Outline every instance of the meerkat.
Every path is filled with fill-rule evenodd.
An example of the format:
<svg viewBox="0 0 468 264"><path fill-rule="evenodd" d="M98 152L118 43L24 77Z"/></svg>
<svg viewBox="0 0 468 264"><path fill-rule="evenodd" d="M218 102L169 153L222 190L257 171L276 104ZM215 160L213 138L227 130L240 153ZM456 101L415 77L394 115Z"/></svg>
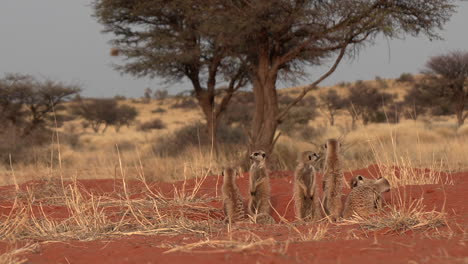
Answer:
<svg viewBox="0 0 468 264"><path fill-rule="evenodd" d="M340 217L342 208L342 203L341 199L343 183L343 175L341 167L341 159L339 155L340 147L340 143L335 139L329 139L325 146L326 150L325 165L323 179L323 193L324 193L322 205L325 213L332 221L336 221Z"/></svg>
<svg viewBox="0 0 468 264"><path fill-rule="evenodd" d="M360 185L368 183L372 183L376 181L375 180L366 178L365 177L361 175L354 176L356 177L351 178L350 183L350 188L352 189L359 186Z"/></svg>
<svg viewBox="0 0 468 264"><path fill-rule="evenodd" d="M234 223L234 222L243 220L245 217L245 213L243 199L236 183L236 179L237 173L233 168L226 168L223 172L222 198L223 202L223 206L224 212L226 216L226 220L230 223Z"/></svg>
<svg viewBox="0 0 468 264"><path fill-rule="evenodd" d="M270 215L270 186L269 177L265 162L266 160L266 153L261 150L252 153L250 157L252 164L250 168L250 178L249 183L250 197L248 205L248 211L250 216L257 222L257 221L266 223L271 221L272 219Z"/></svg>
<svg viewBox="0 0 468 264"><path fill-rule="evenodd" d="M364 217L377 212L381 209L382 205L382 193L390 190L390 183L385 178L381 178L377 180L366 179L368 180L360 182L357 186L353 187L346 200L343 212L343 218L349 218L355 213L362 217Z"/></svg>
<svg viewBox="0 0 468 264"><path fill-rule="evenodd" d="M310 151L303 151L300 155L294 176L295 178L294 187L295 212L297 220L310 220L312 221L317 220L320 215L318 200L318 194L316 188L316 178L315 176L316 172L314 164L319 158L317 154Z"/></svg>
<svg viewBox="0 0 468 264"><path fill-rule="evenodd" d="M366 178L365 177L361 175L357 175L350 180L350 188L352 189L359 186L366 184L374 184L380 180L381 178L381 176L378 180ZM377 198L376 205L377 207L381 208L384 201L381 194L380 193L380 197Z"/></svg>

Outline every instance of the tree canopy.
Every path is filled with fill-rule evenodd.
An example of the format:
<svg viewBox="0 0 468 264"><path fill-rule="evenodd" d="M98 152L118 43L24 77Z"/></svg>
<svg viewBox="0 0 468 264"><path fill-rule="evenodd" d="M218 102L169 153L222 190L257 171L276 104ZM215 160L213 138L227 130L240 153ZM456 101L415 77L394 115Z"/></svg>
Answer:
<svg viewBox="0 0 468 264"><path fill-rule="evenodd" d="M254 111L249 135L251 144L250 149L261 149L271 152L277 127L288 115L289 111L323 80L333 73L345 55L352 55L366 44L371 44L379 33L391 38L408 35L425 35L431 39L438 37L437 32L448 20L454 11L453 0L351 0L347 1L335 0L209 0L205 1L185 0L143 0L137 1L115 0L95 0L96 17L105 27L105 31L115 34L112 44L118 48L128 60L117 69L138 76L158 76L171 80L190 79L200 103L206 95L213 102L215 85L218 77L229 84L227 91L233 91L233 82L240 86L245 75L252 86L255 99ZM329 70L304 87L299 95L280 111L276 89L276 82L281 79L304 75L304 66L321 65L332 61ZM213 107L206 107L205 116L213 115ZM226 102L223 98L220 109L229 101L230 95Z"/></svg>

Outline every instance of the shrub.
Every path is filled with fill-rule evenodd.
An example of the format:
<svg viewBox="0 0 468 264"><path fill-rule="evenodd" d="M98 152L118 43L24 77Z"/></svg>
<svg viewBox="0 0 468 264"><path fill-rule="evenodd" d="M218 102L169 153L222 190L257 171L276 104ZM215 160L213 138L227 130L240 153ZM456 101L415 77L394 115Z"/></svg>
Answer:
<svg viewBox="0 0 468 264"><path fill-rule="evenodd" d="M193 99L189 98L183 98L179 100L172 105L171 108L188 109L194 109L198 107L198 105Z"/></svg>
<svg viewBox="0 0 468 264"><path fill-rule="evenodd" d="M389 87L389 86L386 80L380 77L381 76L377 76L376 75L375 80L377 84L378 88L385 89Z"/></svg>
<svg viewBox="0 0 468 264"><path fill-rule="evenodd" d="M399 76L400 77L396 79L396 82L401 83L405 83L403 82L410 83L411 83L415 81L415 80L414 76L410 73L403 73Z"/></svg>
<svg viewBox="0 0 468 264"><path fill-rule="evenodd" d="M139 125L138 130L143 131L155 130L164 129L166 128L166 126L161 119L153 119L153 120L146 122L143 123Z"/></svg>
<svg viewBox="0 0 468 264"><path fill-rule="evenodd" d="M165 156L176 156L190 146L211 146L211 140L208 136L208 134L205 130L206 125L199 123L194 123L179 129L167 137L157 139L156 143L153 147L153 151L158 155ZM225 144L243 145L247 143L247 139L245 134L241 128L227 125L226 123L219 123L217 134L218 136L218 142Z"/></svg>
<svg viewBox="0 0 468 264"><path fill-rule="evenodd" d="M154 109L150 112L153 113L163 113L168 112L166 110L160 107L155 109Z"/></svg>
<svg viewBox="0 0 468 264"><path fill-rule="evenodd" d="M104 132L108 126L114 126L117 133L123 125L129 126L135 119L138 113L135 107L124 105L118 105L116 100L112 99L94 99L87 102L82 101L73 107L72 112L76 115L80 116L85 119L88 124L86 126L90 125L95 132L98 133L102 125L104 125Z"/></svg>
<svg viewBox="0 0 468 264"><path fill-rule="evenodd" d="M126 97L122 95L115 95L114 98L114 100L121 101L126 100Z"/></svg>

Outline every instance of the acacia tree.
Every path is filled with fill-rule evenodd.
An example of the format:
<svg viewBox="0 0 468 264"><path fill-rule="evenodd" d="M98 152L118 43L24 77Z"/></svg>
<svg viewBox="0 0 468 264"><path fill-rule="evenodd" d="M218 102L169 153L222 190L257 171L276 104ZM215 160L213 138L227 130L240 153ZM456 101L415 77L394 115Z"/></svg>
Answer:
<svg viewBox="0 0 468 264"><path fill-rule="evenodd" d="M331 89L327 91L319 94L319 98L321 102L320 106L325 109L328 118L331 126L334 126L335 116L338 111L338 110L343 109L346 105L346 101L342 98L339 95L336 90L332 89Z"/></svg>
<svg viewBox="0 0 468 264"><path fill-rule="evenodd" d="M435 95L435 97L452 103L453 109L456 115L458 127L459 126L463 125L465 120L468 115L465 111L467 107L468 93L468 52L455 51L447 54L433 57L432 56L426 64L426 68L423 72L425 75L425 80L422 81L423 85L422 88L426 90L433 90L431 93Z"/></svg>
<svg viewBox="0 0 468 264"><path fill-rule="evenodd" d="M40 81L29 75L17 74L7 74L4 78L0 79L0 118L10 122L18 128L21 128L21 132L22 136L27 136L34 130L45 125L46 120L50 119L51 113L59 109L59 105L81 91L81 88L75 85L69 85L59 82L50 80Z"/></svg>
<svg viewBox="0 0 468 264"><path fill-rule="evenodd" d="M356 120L361 119L364 125L366 125L370 122L374 121L378 121L378 115L382 113L381 109L386 105L393 103L394 95L386 93L381 91L375 87L364 82L358 82L349 89L349 96L345 99L347 102L347 108L352 118L352 127L354 130Z"/></svg>
<svg viewBox="0 0 468 264"><path fill-rule="evenodd" d="M347 1L333 0L210 0L203 1L187 0L143 0L137 1L115 0L95 0L96 15L109 32L116 34L113 44L123 49L123 54L130 59L135 59L120 69L139 75L155 75L178 79L182 76L188 77L192 83L209 125L213 107L204 107L213 105L214 87L218 71L228 65L232 66L228 80L237 80L232 77L242 73L240 65L245 65L255 95L255 108L250 130L250 149L263 149L270 153L274 145L277 126L286 118L289 110L322 81L333 73L345 55L372 41L380 32L390 38L399 37L405 34L418 35L423 34L431 38L437 37L435 30L441 28L454 11L453 0L416 0L412 1L374 0L351 0ZM305 65L320 65L335 56L328 71L303 88L302 92L280 112L275 83L284 76L302 74ZM205 72L206 90L201 88L200 75Z"/></svg>
<svg viewBox="0 0 468 264"><path fill-rule="evenodd" d="M424 34L432 38L437 36L434 30L441 27L449 18L453 11L452 1L431 0L427 1L398 1L382 0L368 1L356 0L346 1L332 0L328 1L278 0L269 1L247 0L245 1L222 1L227 7L228 19L221 17L231 25L227 30L232 30L230 34L240 53L245 54L249 63L249 73L255 97L255 111L251 128L251 148L259 148L271 151L275 141L274 139L277 126L287 115L288 111L323 80L332 74L346 53L357 49L365 43L371 43L380 32L390 38L410 34L415 35ZM333 56L335 58L329 70L305 87L295 100L284 109L279 111L277 99L276 86L277 80L286 74L300 73L305 65L319 65Z"/></svg>
<svg viewBox="0 0 468 264"><path fill-rule="evenodd" d="M115 67L120 71L140 77L147 76L152 78L158 76L170 83L180 81L185 78L189 80L206 120L208 136L216 142L216 134L220 116L225 110L233 94L246 84L245 64L239 55L233 54L230 41L221 30L225 25L213 23L210 15L215 8L214 1L180 0L143 0L137 1L115 0L94 0L95 15L99 22L105 26L104 32L113 33L115 37L111 42L115 50L114 55L120 55L126 58L125 64Z"/></svg>

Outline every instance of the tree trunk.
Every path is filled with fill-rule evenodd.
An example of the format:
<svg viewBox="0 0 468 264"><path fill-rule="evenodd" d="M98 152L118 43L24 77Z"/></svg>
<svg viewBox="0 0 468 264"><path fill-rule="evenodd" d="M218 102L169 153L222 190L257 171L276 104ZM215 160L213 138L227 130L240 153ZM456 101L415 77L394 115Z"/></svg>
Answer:
<svg viewBox="0 0 468 264"><path fill-rule="evenodd" d="M335 121L334 117L334 113L330 111L330 125L333 126L334 126Z"/></svg>
<svg viewBox="0 0 468 264"><path fill-rule="evenodd" d="M267 53L259 55L259 62L251 77L253 84L253 89L255 100L255 109L251 127L249 147L249 152L257 150L262 150L269 154L272 152L274 145L274 138L278 123L278 112L279 112L277 99L276 86L277 72L270 71L270 65Z"/></svg>
<svg viewBox="0 0 468 264"><path fill-rule="evenodd" d="M217 134L218 124L219 126L219 121L214 112L214 97L210 96L208 93L204 93L197 97L200 106L204 114L206 122L206 132L209 139L212 144L214 150L216 155L218 154Z"/></svg>
<svg viewBox="0 0 468 264"><path fill-rule="evenodd" d="M458 101L455 106L455 112L456 114L458 127L462 126L466 117L464 114L465 104L464 96L465 96L462 92L457 98L458 100L456 101Z"/></svg>

